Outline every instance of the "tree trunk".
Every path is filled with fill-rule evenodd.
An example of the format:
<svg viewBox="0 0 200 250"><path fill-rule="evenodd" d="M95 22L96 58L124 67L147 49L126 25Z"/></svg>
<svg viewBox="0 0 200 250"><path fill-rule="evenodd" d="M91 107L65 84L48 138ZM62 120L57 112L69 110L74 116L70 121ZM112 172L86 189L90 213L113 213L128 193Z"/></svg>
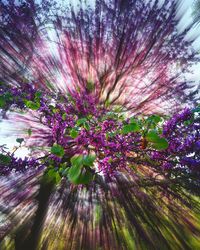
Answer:
<svg viewBox="0 0 200 250"><path fill-rule="evenodd" d="M49 200L52 192L55 186L54 182L44 182L42 180L37 198L38 202L38 206L32 226L30 230L30 232L27 237L23 240L25 232L26 233L28 232L24 230L28 230L30 229L26 227L28 226L22 227L22 229L16 234L15 241L15 250L36 250L40 239L42 229L45 219L48 208Z"/></svg>

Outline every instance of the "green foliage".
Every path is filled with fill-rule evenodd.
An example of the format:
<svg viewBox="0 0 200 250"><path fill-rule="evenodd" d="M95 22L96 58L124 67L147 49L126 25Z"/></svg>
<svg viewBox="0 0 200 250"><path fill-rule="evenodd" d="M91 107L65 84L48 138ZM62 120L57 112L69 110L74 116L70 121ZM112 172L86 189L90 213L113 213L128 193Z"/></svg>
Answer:
<svg viewBox="0 0 200 250"><path fill-rule="evenodd" d="M4 108L5 107L6 103L4 96L0 96L0 108Z"/></svg>
<svg viewBox="0 0 200 250"><path fill-rule="evenodd" d="M76 121L77 126L80 126L84 124L87 120L86 118L81 118Z"/></svg>
<svg viewBox="0 0 200 250"><path fill-rule="evenodd" d="M96 158L96 156L92 154L88 154L90 155L76 155L71 158L70 161L73 166L83 166L81 165L91 167L93 165Z"/></svg>
<svg viewBox="0 0 200 250"><path fill-rule="evenodd" d="M78 183L79 175L80 177L82 165L72 165L69 170L68 173L68 177L70 181L71 182L75 184L81 184L79 183Z"/></svg>
<svg viewBox="0 0 200 250"><path fill-rule="evenodd" d="M17 142L20 144L24 141L24 138L17 138L16 141Z"/></svg>
<svg viewBox="0 0 200 250"><path fill-rule="evenodd" d="M75 101L70 93L67 93L68 100L73 104L75 104Z"/></svg>
<svg viewBox="0 0 200 250"><path fill-rule="evenodd" d="M76 123L77 126L82 126L87 130L91 129L90 128L89 124L86 118L81 118L77 120Z"/></svg>
<svg viewBox="0 0 200 250"><path fill-rule="evenodd" d="M61 178L59 173L52 167L53 168L48 169L45 174L44 176L44 180L48 182L55 182L53 183L58 184L60 182Z"/></svg>
<svg viewBox="0 0 200 250"><path fill-rule="evenodd" d="M95 87L93 82L89 80L88 80L86 85L86 89L90 92L92 92L94 90L94 86Z"/></svg>
<svg viewBox="0 0 200 250"><path fill-rule="evenodd" d="M140 129L139 124L135 121L131 120L133 121L129 124L124 125L122 129L122 134L127 134L133 132L138 132Z"/></svg>
<svg viewBox="0 0 200 250"><path fill-rule="evenodd" d="M0 108L5 108L6 104L13 100L13 97L11 93L7 92L6 92L2 95L0 95Z"/></svg>
<svg viewBox="0 0 200 250"><path fill-rule="evenodd" d="M155 142L160 139L160 138L156 131L155 130L151 130L147 133L146 137L147 141L151 142Z"/></svg>
<svg viewBox="0 0 200 250"><path fill-rule="evenodd" d="M106 135L106 139L108 139L114 137L116 134L116 132L107 132Z"/></svg>
<svg viewBox="0 0 200 250"><path fill-rule="evenodd" d="M24 104L25 104L27 108L29 108L33 110L37 110L39 109L41 105L40 104L40 99L42 95L43 94L39 91L38 90L35 94L35 96L34 101L29 100L25 99L24 100Z"/></svg>
<svg viewBox="0 0 200 250"><path fill-rule="evenodd" d="M84 128L87 130L91 129L90 128L90 126L88 122L85 122L84 124Z"/></svg>
<svg viewBox="0 0 200 250"><path fill-rule="evenodd" d="M119 114L118 114L114 112L110 111L111 112L107 112L101 119L101 121L104 121L108 119L117 120L119 119Z"/></svg>
<svg viewBox="0 0 200 250"><path fill-rule="evenodd" d="M59 113L60 110L56 108L53 108L52 111L54 114Z"/></svg>
<svg viewBox="0 0 200 250"><path fill-rule="evenodd" d="M162 121L161 117L157 115L151 115L151 116L147 118L147 120L155 124L156 124Z"/></svg>
<svg viewBox="0 0 200 250"><path fill-rule="evenodd" d="M78 135L79 134L77 130L74 128L70 130L70 136L75 139Z"/></svg>
<svg viewBox="0 0 200 250"><path fill-rule="evenodd" d="M78 185L79 184L89 184L93 178L93 175L89 169L85 168L86 167L90 167L92 166L94 162L96 157L93 155L76 155L72 157L70 161L71 161L71 166L68 172L68 177L70 181L74 184Z"/></svg>
<svg viewBox="0 0 200 250"><path fill-rule="evenodd" d="M30 101L25 99L24 102L28 109L29 108L33 110L38 110L40 108L40 104L37 100L37 102Z"/></svg>
<svg viewBox="0 0 200 250"><path fill-rule="evenodd" d="M160 116L156 115L152 115L150 116L145 120L143 126L144 124L144 126L147 130L148 131L150 129L157 129L159 128L159 124L162 120L162 118Z"/></svg>
<svg viewBox="0 0 200 250"><path fill-rule="evenodd" d="M84 156L82 161L84 166L92 167L91 166L93 165L96 158L96 156L91 154L90 155L86 155Z"/></svg>
<svg viewBox="0 0 200 250"><path fill-rule="evenodd" d="M35 94L35 100L39 100L41 98L42 94L40 91L37 91Z"/></svg>
<svg viewBox="0 0 200 250"><path fill-rule="evenodd" d="M30 127L27 131L28 135L31 136L32 132L32 131Z"/></svg>
<svg viewBox="0 0 200 250"><path fill-rule="evenodd" d="M72 165L72 166L76 166L74 165L78 166L82 165L83 157L83 155L77 155L73 156L70 160L70 161Z"/></svg>
<svg viewBox="0 0 200 250"><path fill-rule="evenodd" d="M78 185L79 184L88 184L92 181L93 177L93 174L88 170L84 168L81 168L81 166L73 166L69 169L68 176L69 180L74 184Z"/></svg>
<svg viewBox="0 0 200 250"><path fill-rule="evenodd" d="M163 150L167 149L169 145L168 146L168 141L164 138L160 138L155 142L154 142L152 146L154 147L152 148L159 150Z"/></svg>
<svg viewBox="0 0 200 250"><path fill-rule="evenodd" d="M161 138L157 133L155 130L151 130L147 133L146 138L146 140L151 143L152 143L152 147L155 149L160 150L164 150L168 148L168 142L165 138Z"/></svg>
<svg viewBox="0 0 200 250"><path fill-rule="evenodd" d="M105 102L105 106L107 109L110 105L110 102L111 101L107 100Z"/></svg>
<svg viewBox="0 0 200 250"><path fill-rule="evenodd" d="M1 154L0 155L0 163L3 164L9 164L11 161L11 157L7 155Z"/></svg>
<svg viewBox="0 0 200 250"><path fill-rule="evenodd" d="M62 118L65 122L67 115L65 112L62 116Z"/></svg>
<svg viewBox="0 0 200 250"><path fill-rule="evenodd" d="M51 148L51 153L59 157L63 157L65 153L64 150L64 148L60 145L58 144L54 144Z"/></svg>
<svg viewBox="0 0 200 250"><path fill-rule="evenodd" d="M200 105L199 105L194 109L191 111L194 113L200 113Z"/></svg>
<svg viewBox="0 0 200 250"><path fill-rule="evenodd" d="M12 101L13 100L13 96L10 92L6 92L4 95L5 101Z"/></svg>

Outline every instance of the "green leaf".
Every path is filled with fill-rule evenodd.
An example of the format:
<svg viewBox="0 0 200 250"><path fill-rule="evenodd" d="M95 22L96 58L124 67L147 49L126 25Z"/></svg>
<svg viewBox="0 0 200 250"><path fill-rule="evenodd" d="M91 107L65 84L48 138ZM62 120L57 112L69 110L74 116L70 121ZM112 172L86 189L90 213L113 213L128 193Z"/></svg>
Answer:
<svg viewBox="0 0 200 250"><path fill-rule="evenodd" d="M60 166L62 168L66 168L67 166L67 162L63 162L65 163L61 163Z"/></svg>
<svg viewBox="0 0 200 250"><path fill-rule="evenodd" d="M190 119L192 120L188 120L183 122L185 126L192 125L190 124L194 123L194 119Z"/></svg>
<svg viewBox="0 0 200 250"><path fill-rule="evenodd" d="M91 81L87 81L86 88L89 92L92 92L94 89L94 83Z"/></svg>
<svg viewBox="0 0 200 250"><path fill-rule="evenodd" d="M12 101L13 99L13 97L11 93L10 92L6 92L4 95L5 100L8 101Z"/></svg>
<svg viewBox="0 0 200 250"><path fill-rule="evenodd" d="M90 130L90 127L88 122L86 122L84 123L84 127L86 130Z"/></svg>
<svg viewBox="0 0 200 250"><path fill-rule="evenodd" d="M56 181L57 178L57 181L59 177L58 176L59 174L54 170L56 169L50 168L47 173L49 178L52 180Z"/></svg>
<svg viewBox="0 0 200 250"><path fill-rule="evenodd" d="M40 91L37 91L35 94L35 98L34 99L35 103L39 103L40 105L40 101L42 94Z"/></svg>
<svg viewBox="0 0 200 250"><path fill-rule="evenodd" d="M119 105L115 105L115 106L113 111L117 113L121 113L123 111L123 107Z"/></svg>
<svg viewBox="0 0 200 250"><path fill-rule="evenodd" d="M125 124L123 128L122 129L122 134L127 134L131 132L132 132L132 130L130 124L126 125Z"/></svg>
<svg viewBox="0 0 200 250"><path fill-rule="evenodd" d="M78 166L82 165L83 157L83 155L74 155L70 160L71 164L74 165L78 165Z"/></svg>
<svg viewBox="0 0 200 250"><path fill-rule="evenodd" d="M68 172L68 177L71 182L75 184L78 184L76 183L78 178L79 178L79 176L81 173L82 164L75 164L71 166Z"/></svg>
<svg viewBox="0 0 200 250"><path fill-rule="evenodd" d="M62 172L62 176L63 176L67 177L68 175L68 173L69 169L64 169Z"/></svg>
<svg viewBox="0 0 200 250"><path fill-rule="evenodd" d="M155 149L160 150L164 150L168 148L168 141L164 138L159 138L156 142L152 144L152 147Z"/></svg>
<svg viewBox="0 0 200 250"><path fill-rule="evenodd" d="M59 109L55 108L53 108L52 111L54 114L59 113Z"/></svg>
<svg viewBox="0 0 200 250"><path fill-rule="evenodd" d="M92 120L93 119L93 115L89 114L88 116L87 114L87 120Z"/></svg>
<svg viewBox="0 0 200 250"><path fill-rule="evenodd" d="M67 93L68 100L73 104L75 104L75 100L74 99L70 93Z"/></svg>
<svg viewBox="0 0 200 250"><path fill-rule="evenodd" d="M40 107L40 103L38 102L36 102L25 100L25 105L29 108L33 110L38 110Z"/></svg>
<svg viewBox="0 0 200 250"><path fill-rule="evenodd" d="M79 134L78 131L75 129L71 129L70 131L70 135L74 140L78 135Z"/></svg>
<svg viewBox="0 0 200 250"><path fill-rule="evenodd" d="M62 116L62 118L65 122L67 115L65 112Z"/></svg>
<svg viewBox="0 0 200 250"><path fill-rule="evenodd" d="M105 105L105 106L107 109L110 105L110 101L108 100L106 100Z"/></svg>
<svg viewBox="0 0 200 250"><path fill-rule="evenodd" d="M149 124L151 124L151 127L155 127L158 123L162 121L161 117L158 115L153 115L149 116L146 120L146 122Z"/></svg>
<svg viewBox="0 0 200 250"><path fill-rule="evenodd" d="M78 119L76 122L76 125L79 126L83 125L83 127L87 130L91 129L90 128L89 123L88 123L86 118L80 118L82 119Z"/></svg>
<svg viewBox="0 0 200 250"><path fill-rule="evenodd" d="M27 131L28 135L31 136L32 132L33 131L29 128Z"/></svg>
<svg viewBox="0 0 200 250"><path fill-rule="evenodd" d="M51 111L53 111L53 109L56 107L50 104L48 107L52 110Z"/></svg>
<svg viewBox="0 0 200 250"><path fill-rule="evenodd" d="M22 138L17 138L16 141L17 142L20 144L25 140Z"/></svg>
<svg viewBox="0 0 200 250"><path fill-rule="evenodd" d="M42 96L42 93L39 91L38 90L35 94L35 98L38 99Z"/></svg>
<svg viewBox="0 0 200 250"><path fill-rule="evenodd" d="M82 119L78 119L76 122L77 126L84 125L84 123L88 120L85 118L80 118Z"/></svg>
<svg viewBox="0 0 200 250"><path fill-rule="evenodd" d="M91 182L93 178L93 174L88 170L84 169L83 168L80 174L74 183L75 184L85 184L85 185L90 183Z"/></svg>
<svg viewBox="0 0 200 250"><path fill-rule="evenodd" d="M106 135L106 139L113 138L116 134L116 132L107 132Z"/></svg>
<svg viewBox="0 0 200 250"><path fill-rule="evenodd" d="M152 122L157 123L158 123L162 120L160 116L156 115L151 115L149 118Z"/></svg>
<svg viewBox="0 0 200 250"><path fill-rule="evenodd" d="M124 125L124 127L122 129L122 134L127 134L131 132L136 132L140 130L139 125L136 123L129 123L131 124Z"/></svg>
<svg viewBox="0 0 200 250"><path fill-rule="evenodd" d="M59 157L63 157L65 153L64 150L64 148L60 145L58 144L54 144L51 148L51 153Z"/></svg>
<svg viewBox="0 0 200 250"><path fill-rule="evenodd" d="M50 168L45 175L45 176L48 182L49 181L54 182L56 184L58 184L59 183L61 179L60 175L55 169L51 168Z"/></svg>
<svg viewBox="0 0 200 250"><path fill-rule="evenodd" d="M57 171L55 174L55 181L57 185L60 181L61 179L61 178L59 173Z"/></svg>
<svg viewBox="0 0 200 250"><path fill-rule="evenodd" d="M136 121L135 117L131 117L130 119L130 123L137 123L137 119Z"/></svg>
<svg viewBox="0 0 200 250"><path fill-rule="evenodd" d="M155 130L152 130L148 132L146 136L146 140L152 143L152 147L155 149L160 150L164 150L168 148L168 142L165 138L161 138L157 133Z"/></svg>
<svg viewBox="0 0 200 250"><path fill-rule="evenodd" d="M92 166L96 158L96 156L91 154L89 155L87 155L83 157L83 165L91 167L89 166Z"/></svg>
<svg viewBox="0 0 200 250"><path fill-rule="evenodd" d="M3 96L0 96L0 108L4 108L6 104L6 102Z"/></svg>
<svg viewBox="0 0 200 250"><path fill-rule="evenodd" d="M71 183L78 185L79 184L86 184L90 183L90 182L93 178L93 174L88 170L84 169L86 168L81 168L84 166L80 165L71 165L73 166L69 169L68 173L68 177Z"/></svg>
<svg viewBox="0 0 200 250"><path fill-rule="evenodd" d="M7 155L1 154L0 155L0 163L3 164L9 164L11 161L11 157Z"/></svg>
<svg viewBox="0 0 200 250"><path fill-rule="evenodd" d="M77 85L76 90L79 94L81 92L81 88L78 86Z"/></svg>
<svg viewBox="0 0 200 250"><path fill-rule="evenodd" d="M93 176L93 175L89 170L85 169L83 165L87 166L91 166L93 163L96 157L93 155L89 155L85 156L81 155L74 155L70 160L72 165L69 170L68 173L68 177L70 181L74 184L78 185L79 184L87 184L92 180Z"/></svg>
<svg viewBox="0 0 200 250"><path fill-rule="evenodd" d="M200 112L200 107L198 107L192 110L193 113L198 112L196 113Z"/></svg>
<svg viewBox="0 0 200 250"><path fill-rule="evenodd" d="M158 123L162 121L161 117L158 115L152 115L148 117L145 122L147 127L153 129L155 129L157 127Z"/></svg>
<svg viewBox="0 0 200 250"><path fill-rule="evenodd" d="M140 129L140 127L138 123L136 122L131 121L130 125L131 125L133 132L138 132Z"/></svg>
<svg viewBox="0 0 200 250"><path fill-rule="evenodd" d="M155 130L151 130L147 133L146 138L146 140L150 142L157 142L160 138L156 131Z"/></svg>

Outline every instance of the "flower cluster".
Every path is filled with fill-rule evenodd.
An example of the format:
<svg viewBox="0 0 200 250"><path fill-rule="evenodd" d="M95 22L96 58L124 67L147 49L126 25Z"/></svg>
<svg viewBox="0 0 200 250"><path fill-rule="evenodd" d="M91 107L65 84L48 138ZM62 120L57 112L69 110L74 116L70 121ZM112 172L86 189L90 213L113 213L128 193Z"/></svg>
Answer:
<svg viewBox="0 0 200 250"><path fill-rule="evenodd" d="M172 116L172 118L165 122L163 128L163 136L168 140L169 144L168 148L161 152L156 152L152 153L152 159L159 162L162 168L172 175L170 176L176 177L176 180L180 179L183 186L187 184L193 187L199 188L200 166L200 110L198 106L196 109L192 109L186 108L181 112Z"/></svg>
<svg viewBox="0 0 200 250"><path fill-rule="evenodd" d="M24 172L31 169L35 171L36 170L42 169L43 167L36 159L32 158L25 157L24 159L15 157L14 155L8 154L0 154L0 163L1 175L7 175L11 173L16 171L19 172Z"/></svg>
<svg viewBox="0 0 200 250"><path fill-rule="evenodd" d="M111 174L115 170L127 166L127 156L132 152L138 148L141 142L141 135L138 130L133 127L130 131L123 131L124 127L128 125L130 119L127 119L117 112L112 112L97 103L92 95L87 96L85 92L83 95L73 93L68 97L63 98L63 101L60 100L60 105L56 104L55 106L46 104L40 107L38 111L41 113L43 124L49 128L51 132L48 138L47 145L52 146L52 142L62 146L69 159L76 154L83 154L87 155L92 153L96 155L96 159L98 170L103 172L105 174ZM82 96L86 96L83 100Z"/></svg>
<svg viewBox="0 0 200 250"><path fill-rule="evenodd" d="M24 109L26 107L25 102L27 105L27 107L31 108L31 103L33 108L34 101L35 99L37 102L37 96L39 92L29 83L25 83L20 87L8 86L5 84L1 83L0 86L0 109L6 111L12 108L12 107L16 107L20 109Z"/></svg>
<svg viewBox="0 0 200 250"><path fill-rule="evenodd" d="M50 95L43 92L36 91L28 85L24 85L27 92L17 93L17 88L12 88L8 93L12 96L17 96L18 103L15 98L10 99L9 105L16 105L18 108L31 109L39 114L39 120L49 131L44 142L44 146L50 147L50 152L43 157L41 164L45 165L48 171L55 173L61 177L67 176L71 168L77 168L78 163L78 175L84 183L82 172L86 171L90 168L93 174L101 172L106 176L112 176L116 170L128 169L132 166L142 165L159 168L168 172L183 168L192 171L199 171L200 161L199 155L200 149L200 126L199 107L195 110L185 109L180 113L176 114L170 119L164 122L164 119L157 115L153 115L145 117L139 116L128 117L120 112L120 108L115 106L109 107L101 104L92 92L85 90L74 91L67 95L58 94ZM19 171L25 171L29 163L34 167L37 167L38 163L29 159L21 160L13 157L11 161L0 170L3 174L7 173L13 169ZM74 156L83 159L75 163L71 162ZM74 179L71 173L71 179L77 183L82 182ZM42 135L40 130L38 136ZM94 157L93 161L89 157Z"/></svg>

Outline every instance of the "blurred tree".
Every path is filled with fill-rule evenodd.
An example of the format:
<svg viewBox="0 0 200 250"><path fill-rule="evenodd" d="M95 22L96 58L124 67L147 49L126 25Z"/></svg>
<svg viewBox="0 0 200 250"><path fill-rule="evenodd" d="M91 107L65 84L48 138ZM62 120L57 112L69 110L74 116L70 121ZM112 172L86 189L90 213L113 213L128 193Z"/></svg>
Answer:
<svg viewBox="0 0 200 250"><path fill-rule="evenodd" d="M190 90L192 84L185 80L184 75L199 58L192 45L193 41L187 41L186 36L194 24L179 33L177 25L181 17L177 18L176 13L179 1L171 0L160 1L118 0L97 0L93 3L81 1L75 6L69 4L63 6L48 0L39 1L28 0L0 2L1 19L0 26L0 104L1 118L11 121L18 126L22 121L26 128L26 132L22 131L16 141L18 145L11 153L4 145L0 145L0 174L9 178L13 173L17 180L2 185L2 195L6 204L19 204L22 221L13 226L15 220L9 209L7 219L12 222L1 235L4 240L8 234L14 240L15 250L54 249L198 249L200 233L198 212L199 208L199 168L200 112L199 107L194 107L196 103L195 93ZM29 147L30 155L23 159L16 157L15 152L22 147ZM30 186L23 190L24 183ZM191 105L180 112L182 107ZM27 221L22 220L23 215Z"/></svg>

